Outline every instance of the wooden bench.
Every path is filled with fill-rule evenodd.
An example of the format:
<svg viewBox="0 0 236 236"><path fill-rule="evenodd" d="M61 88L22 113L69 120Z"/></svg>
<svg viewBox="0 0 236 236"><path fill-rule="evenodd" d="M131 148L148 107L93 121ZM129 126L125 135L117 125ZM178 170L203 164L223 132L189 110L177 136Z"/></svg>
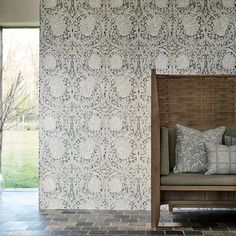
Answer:
<svg viewBox="0 0 236 236"><path fill-rule="evenodd" d="M196 178L199 184L184 185L180 184L168 184L176 178L172 172L173 164L170 167L170 172L172 176L161 176L161 130L163 126L169 129L176 127L176 124L181 124L188 127L201 128L209 128L221 126L232 127L236 130L236 100L236 75L158 75L155 70L152 70L151 89L151 224L152 228L158 227L160 212L160 204L169 204L171 209L174 207L206 207L210 208L221 207L227 208L236 207L236 176L212 176L214 184L204 184L205 180L204 174L196 174ZM184 178L189 178L187 173ZM215 184L219 180L220 184Z"/></svg>

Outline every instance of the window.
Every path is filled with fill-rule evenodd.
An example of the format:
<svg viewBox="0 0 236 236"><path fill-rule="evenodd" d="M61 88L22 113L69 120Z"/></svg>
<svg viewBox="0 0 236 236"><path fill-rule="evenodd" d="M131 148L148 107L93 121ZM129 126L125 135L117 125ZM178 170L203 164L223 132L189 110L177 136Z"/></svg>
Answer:
<svg viewBox="0 0 236 236"><path fill-rule="evenodd" d="M12 114L6 121L5 127L8 128L3 132L2 161L2 173L4 180L4 188L30 188L38 186L38 104L39 96L38 92L39 62L39 29L3 29L2 34L3 60L2 88L3 100L4 102L12 107ZM11 104L6 99L12 86L17 84L20 93L14 99L14 104ZM20 78L18 82L16 78Z"/></svg>

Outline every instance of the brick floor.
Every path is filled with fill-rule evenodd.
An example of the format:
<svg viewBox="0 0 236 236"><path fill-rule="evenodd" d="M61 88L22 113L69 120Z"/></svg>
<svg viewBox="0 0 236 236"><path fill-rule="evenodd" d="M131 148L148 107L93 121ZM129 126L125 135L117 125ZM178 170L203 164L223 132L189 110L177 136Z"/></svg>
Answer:
<svg viewBox="0 0 236 236"><path fill-rule="evenodd" d="M0 197L0 236L11 235L23 236L32 235L38 236L45 235L91 235L108 235L112 236L125 235L131 236L138 235L150 235L154 236L163 235L198 235L213 236L236 235L236 210L207 210L185 209L175 209L174 214L170 216L166 207L163 207L159 227L156 231L150 231L150 211L126 211L104 210L56 210L38 211L38 195L37 191L25 192L12 192L3 192Z"/></svg>

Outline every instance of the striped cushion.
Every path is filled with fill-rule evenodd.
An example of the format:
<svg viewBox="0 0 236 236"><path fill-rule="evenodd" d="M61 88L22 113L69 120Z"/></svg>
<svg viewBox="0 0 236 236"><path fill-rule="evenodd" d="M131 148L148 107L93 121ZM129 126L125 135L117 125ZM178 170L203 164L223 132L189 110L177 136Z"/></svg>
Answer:
<svg viewBox="0 0 236 236"><path fill-rule="evenodd" d="M236 138L234 137L225 135L224 138L224 144L228 146L236 145Z"/></svg>
<svg viewBox="0 0 236 236"><path fill-rule="evenodd" d="M232 146L221 145L212 143L206 143L205 145L206 149L208 165L208 170L204 173L207 174L236 174L236 145Z"/></svg>

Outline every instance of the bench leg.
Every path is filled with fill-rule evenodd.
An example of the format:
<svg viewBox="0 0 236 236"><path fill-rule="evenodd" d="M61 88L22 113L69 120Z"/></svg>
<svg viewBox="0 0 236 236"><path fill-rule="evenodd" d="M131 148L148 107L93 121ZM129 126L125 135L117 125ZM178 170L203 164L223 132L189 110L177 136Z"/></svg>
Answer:
<svg viewBox="0 0 236 236"><path fill-rule="evenodd" d="M160 217L160 203L161 202L157 203L156 208L151 210L151 228L154 230L158 228L159 221Z"/></svg>

